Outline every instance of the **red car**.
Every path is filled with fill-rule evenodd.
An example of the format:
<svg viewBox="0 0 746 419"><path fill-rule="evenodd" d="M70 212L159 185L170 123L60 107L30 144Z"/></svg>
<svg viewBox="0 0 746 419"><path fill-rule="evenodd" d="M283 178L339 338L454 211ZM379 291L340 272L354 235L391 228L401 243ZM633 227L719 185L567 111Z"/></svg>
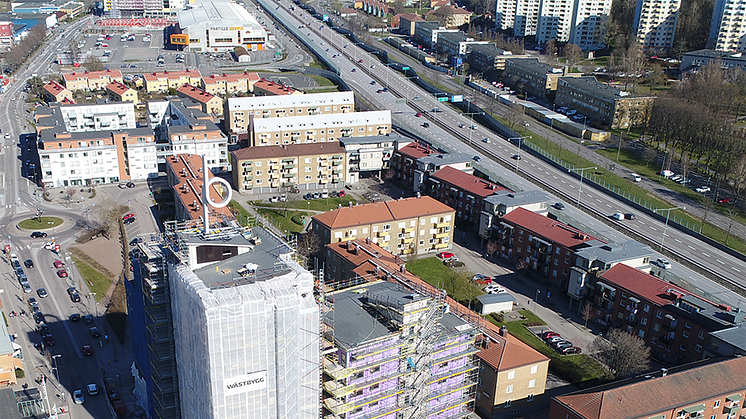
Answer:
<svg viewBox="0 0 746 419"><path fill-rule="evenodd" d="M129 214L125 214L122 218L123 221L128 219L131 218L135 217L136 216L132 213L127 213Z"/></svg>
<svg viewBox="0 0 746 419"><path fill-rule="evenodd" d="M437 254L436 253L436 257L441 260L446 261L451 259L455 257L455 256L453 253L449 252L441 252Z"/></svg>
<svg viewBox="0 0 746 419"><path fill-rule="evenodd" d="M479 274L477 274L471 279L474 281L478 284L483 285L490 284L493 282L492 281L491 277Z"/></svg>
<svg viewBox="0 0 746 419"><path fill-rule="evenodd" d="M339 197L345 197L346 194L344 190L340 190L338 194Z"/></svg>
<svg viewBox="0 0 746 419"><path fill-rule="evenodd" d="M722 197L716 202L723 204L729 203L731 201L729 197Z"/></svg>
<svg viewBox="0 0 746 419"><path fill-rule="evenodd" d="M57 275L61 278L65 278L68 277L68 272L64 269L60 269L57 271Z"/></svg>
<svg viewBox="0 0 746 419"><path fill-rule="evenodd" d="M552 331L547 331L542 334L542 338L544 339L548 339L552 337L561 337L560 334L557 333Z"/></svg>
<svg viewBox="0 0 746 419"><path fill-rule="evenodd" d="M55 260L53 264L54 267L58 269L64 268L65 264L59 260Z"/></svg>
<svg viewBox="0 0 746 419"><path fill-rule="evenodd" d="M423 115L419 112L418 112L414 115L417 117L421 117Z"/></svg>
<svg viewBox="0 0 746 419"><path fill-rule="evenodd" d="M85 345L82 347L82 351L83 355L88 356L92 356L92 349L90 345Z"/></svg>

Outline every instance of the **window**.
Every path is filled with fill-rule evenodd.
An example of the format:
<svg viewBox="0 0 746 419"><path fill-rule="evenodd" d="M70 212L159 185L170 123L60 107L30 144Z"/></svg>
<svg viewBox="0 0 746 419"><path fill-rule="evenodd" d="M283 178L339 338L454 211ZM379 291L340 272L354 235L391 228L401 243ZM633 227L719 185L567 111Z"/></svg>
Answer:
<svg viewBox="0 0 746 419"><path fill-rule="evenodd" d="M515 371L509 371L507 375L507 378L510 379L514 379L515 377Z"/></svg>
<svg viewBox="0 0 746 419"><path fill-rule="evenodd" d="M533 401L534 397L534 394L529 394L527 398L528 403L529 402Z"/></svg>
<svg viewBox="0 0 746 419"><path fill-rule="evenodd" d="M640 321L643 326L646 325L647 325L647 318L644 318L644 317L640 319Z"/></svg>
<svg viewBox="0 0 746 419"><path fill-rule="evenodd" d="M647 313L648 313L650 309L650 305L646 304L645 304L643 308L643 311Z"/></svg>
<svg viewBox="0 0 746 419"><path fill-rule="evenodd" d="M701 329L698 333L698 337L699 339L703 339L704 337L704 331L702 330Z"/></svg>
<svg viewBox="0 0 746 419"><path fill-rule="evenodd" d="M511 394L513 391L513 385L508 385L506 388L506 394Z"/></svg>
<svg viewBox="0 0 746 419"><path fill-rule="evenodd" d="M684 338L688 338L690 335L688 330L684 330L682 334Z"/></svg>
<svg viewBox="0 0 746 419"><path fill-rule="evenodd" d="M717 400L717 402L716 400L713 406L713 408L718 408L720 406L721 402L721 400Z"/></svg>
<svg viewBox="0 0 746 419"><path fill-rule="evenodd" d="M661 317L662 319L662 312L659 310L657 310L656 315L656 317L660 319Z"/></svg>
<svg viewBox="0 0 746 419"><path fill-rule="evenodd" d="M691 325L687 322L686 321L684 327L687 329L691 329Z"/></svg>
<svg viewBox="0 0 746 419"><path fill-rule="evenodd" d="M660 325L657 323L655 323L653 327L653 330L657 332L660 330Z"/></svg>
<svg viewBox="0 0 746 419"><path fill-rule="evenodd" d="M686 351L686 346L683 342L681 345L680 343L680 347L679 349L683 351Z"/></svg>
<svg viewBox="0 0 746 419"><path fill-rule="evenodd" d="M644 338L644 332L643 330L639 330L638 332L638 336L641 338Z"/></svg>
<svg viewBox="0 0 746 419"><path fill-rule="evenodd" d="M512 401L510 400L506 400L505 404L505 408L507 408L511 406Z"/></svg>
<svg viewBox="0 0 746 419"><path fill-rule="evenodd" d="M537 373L538 369L538 366L537 365L533 365L532 367L531 365L530 373L533 374Z"/></svg>
<svg viewBox="0 0 746 419"><path fill-rule="evenodd" d="M701 352L702 348L702 346L698 344L696 344L695 347L695 351L697 352ZM719 403L719 402L720 401L716 402ZM717 407L716 405L715 407Z"/></svg>
<svg viewBox="0 0 746 419"><path fill-rule="evenodd" d="M530 380L528 384L528 388L534 388L536 385L536 381L537 380L534 379Z"/></svg>

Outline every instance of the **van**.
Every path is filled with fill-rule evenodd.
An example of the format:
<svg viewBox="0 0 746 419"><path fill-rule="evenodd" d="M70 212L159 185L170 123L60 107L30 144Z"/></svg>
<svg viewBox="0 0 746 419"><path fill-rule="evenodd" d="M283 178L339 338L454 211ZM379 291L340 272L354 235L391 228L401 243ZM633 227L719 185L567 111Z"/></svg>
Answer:
<svg viewBox="0 0 746 419"><path fill-rule="evenodd" d="M642 179L640 175L636 173L631 173L630 175L634 182L641 182Z"/></svg>

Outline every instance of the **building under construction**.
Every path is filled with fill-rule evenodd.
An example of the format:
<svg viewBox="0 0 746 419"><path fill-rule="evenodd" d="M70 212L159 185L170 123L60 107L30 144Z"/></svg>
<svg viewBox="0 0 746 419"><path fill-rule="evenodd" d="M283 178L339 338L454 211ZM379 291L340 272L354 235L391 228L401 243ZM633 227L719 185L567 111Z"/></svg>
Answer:
<svg viewBox="0 0 746 419"><path fill-rule="evenodd" d="M200 220L167 223L165 233L145 239L134 252L134 278L127 283L128 303L133 337L135 394L151 418L236 418L317 419L320 411L320 381L319 308L314 298L312 274L294 262L292 249L272 233L260 227L246 228L240 226L233 220L211 221L212 226L206 230Z"/></svg>
<svg viewBox="0 0 746 419"><path fill-rule="evenodd" d="M471 324L451 312L443 294L432 288L422 287L418 290L394 281L394 276L389 276L390 281L372 282L328 294L322 293L324 388L323 419L417 418L426 419L463 418L473 410L478 364L473 357L477 352L475 340L480 332L478 324Z"/></svg>

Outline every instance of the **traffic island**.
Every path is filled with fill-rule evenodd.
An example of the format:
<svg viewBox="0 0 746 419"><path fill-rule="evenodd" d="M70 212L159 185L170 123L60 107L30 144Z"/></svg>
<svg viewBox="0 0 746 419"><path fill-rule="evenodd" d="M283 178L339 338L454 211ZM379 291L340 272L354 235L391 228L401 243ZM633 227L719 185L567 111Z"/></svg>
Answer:
<svg viewBox="0 0 746 419"><path fill-rule="evenodd" d="M40 217L33 217L25 219L18 223L18 227L25 230L41 230L53 228L63 224L64 220L62 218L49 216L44 216Z"/></svg>

